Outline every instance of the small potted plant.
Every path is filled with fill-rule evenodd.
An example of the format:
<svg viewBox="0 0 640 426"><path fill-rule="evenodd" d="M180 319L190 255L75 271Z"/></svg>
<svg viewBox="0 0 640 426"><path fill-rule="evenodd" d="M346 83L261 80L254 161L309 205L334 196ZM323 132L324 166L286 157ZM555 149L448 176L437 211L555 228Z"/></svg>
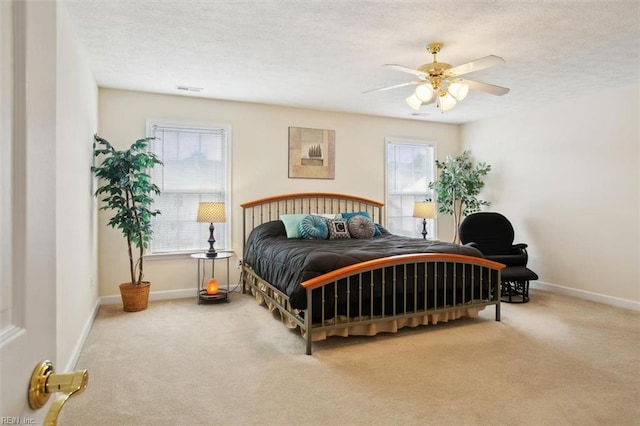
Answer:
<svg viewBox="0 0 640 426"><path fill-rule="evenodd" d="M125 311L130 312L140 311L147 309L150 283L144 280L143 261L144 251L152 237L151 218L159 214L159 210L152 210L153 194L159 194L160 190L151 180L148 170L161 163L157 156L147 150L148 142L154 138L145 138L137 140L127 150L117 150L106 140L94 134L94 157L101 158L101 164L90 167L93 173L101 182L95 193L95 197L102 197L100 210L110 211L112 215L107 225L113 228L120 229L127 243L131 281L119 285Z"/></svg>
<svg viewBox="0 0 640 426"><path fill-rule="evenodd" d="M479 192L485 186L482 178L491 170L491 166L483 162L474 165L468 151L464 151L461 155L454 157L448 155L443 163L436 160L436 166L441 172L439 177L436 181L429 183L429 188L435 190L439 213L453 215L454 225L454 232L453 243L459 243L458 229L463 217L480 210L481 206L489 206L490 202L478 199Z"/></svg>

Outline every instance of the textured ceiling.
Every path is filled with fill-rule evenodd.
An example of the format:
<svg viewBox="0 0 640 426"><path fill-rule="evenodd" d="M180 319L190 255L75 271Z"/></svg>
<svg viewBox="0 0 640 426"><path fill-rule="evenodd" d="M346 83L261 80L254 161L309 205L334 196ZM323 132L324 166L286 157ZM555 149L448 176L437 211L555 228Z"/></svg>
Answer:
<svg viewBox="0 0 640 426"><path fill-rule="evenodd" d="M65 4L99 86L171 94L186 94L176 89L176 84L204 88L193 96L453 123L462 123L585 96L602 89L640 83L640 1L309 1L259 1L65 0ZM366 90L411 81L413 76L380 65L394 62L415 69L433 58L424 49L429 42L443 42L438 60L455 66L491 54L505 58L506 64L464 76L470 79L507 87L512 91L501 97L473 91L450 112L442 114L432 105L422 106L417 117L403 100L414 90L411 86L382 92L363 94Z"/></svg>

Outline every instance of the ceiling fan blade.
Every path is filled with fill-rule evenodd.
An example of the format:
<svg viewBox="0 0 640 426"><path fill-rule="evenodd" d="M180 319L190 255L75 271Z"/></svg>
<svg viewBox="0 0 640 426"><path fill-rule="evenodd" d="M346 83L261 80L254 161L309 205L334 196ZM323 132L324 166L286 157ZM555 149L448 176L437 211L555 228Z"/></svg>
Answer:
<svg viewBox="0 0 640 426"><path fill-rule="evenodd" d="M423 76L426 74L425 73L415 69L396 64L385 64L382 66L393 68L397 70L418 76Z"/></svg>
<svg viewBox="0 0 640 426"><path fill-rule="evenodd" d="M470 89L481 91L492 95L501 96L507 94L511 89L499 86L470 80L462 79L456 79L454 81L468 84Z"/></svg>
<svg viewBox="0 0 640 426"><path fill-rule="evenodd" d="M454 76L458 76L477 71L505 63L504 59L500 57L494 55L490 55L452 68L447 69L447 74Z"/></svg>
<svg viewBox="0 0 640 426"><path fill-rule="evenodd" d="M423 83L422 81L413 81L411 82L403 83L391 86L385 87L369 90L362 92L364 94L389 90L401 87Z"/></svg>

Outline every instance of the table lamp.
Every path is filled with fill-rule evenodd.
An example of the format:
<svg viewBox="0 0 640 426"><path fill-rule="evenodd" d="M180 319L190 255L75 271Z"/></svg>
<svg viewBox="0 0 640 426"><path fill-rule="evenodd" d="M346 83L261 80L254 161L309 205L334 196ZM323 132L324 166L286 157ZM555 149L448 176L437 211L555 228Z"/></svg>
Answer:
<svg viewBox="0 0 640 426"><path fill-rule="evenodd" d="M215 239L214 236L214 223L222 223L226 221L225 204L222 202L200 202L199 205L197 217L197 222L210 223L209 229L210 233L208 241L209 245L209 250L205 253L207 257L216 257L217 253L214 248Z"/></svg>
<svg viewBox="0 0 640 426"><path fill-rule="evenodd" d="M423 220L423 232L422 230L423 239L426 239L427 234L426 225L427 221L425 220L428 218L436 218L436 207L435 202L423 201L421 202L415 202L414 206L413 217L422 218Z"/></svg>

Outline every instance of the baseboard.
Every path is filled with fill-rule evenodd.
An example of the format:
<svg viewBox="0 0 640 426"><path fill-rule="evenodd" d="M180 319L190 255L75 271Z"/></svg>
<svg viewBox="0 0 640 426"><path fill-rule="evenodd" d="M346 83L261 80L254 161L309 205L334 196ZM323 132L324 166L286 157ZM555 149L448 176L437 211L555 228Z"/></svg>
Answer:
<svg viewBox="0 0 640 426"><path fill-rule="evenodd" d="M530 281L530 288L544 290L551 292L559 293L579 298L597 302L636 311L640 311L640 302L604 295L583 290L576 289L539 281Z"/></svg>
<svg viewBox="0 0 640 426"><path fill-rule="evenodd" d="M640 311L640 302L609 296L587 291L562 286L541 281L531 281L529 286L533 289L538 289L567 295L597 302L615 306L636 311ZM151 301L165 300L183 298L195 297L195 291L192 287L187 289L171 290L150 292L149 299ZM117 304L122 303L120 295L113 296L102 296L97 303L100 305ZM97 311L97 305L87 327L86 334L90 328Z"/></svg>
<svg viewBox="0 0 640 426"><path fill-rule="evenodd" d="M75 370L80 355L93 324L96 316L98 312L100 304L100 298L98 298L95 303L90 315L87 319L81 333L80 337L77 342L68 361L66 368L62 369L61 371L69 372Z"/></svg>
<svg viewBox="0 0 640 426"><path fill-rule="evenodd" d="M195 288L191 288L187 289L172 290L162 291L151 291L149 295L149 301L153 301L173 299L186 298L193 297L195 301L195 295L196 291ZM122 304L122 300L120 295L115 295L113 296L102 296L100 299L100 305L118 304Z"/></svg>
<svg viewBox="0 0 640 426"><path fill-rule="evenodd" d="M635 311L640 311L640 302L608 296L583 290L576 289L539 281L531 281L529 286L533 289L538 289L567 295ZM80 338L75 346L67 366L63 371L71 371L75 370L78 359L92 326L100 306L104 305L121 303L121 297L117 295L115 296L103 296L97 299L92 311L83 328ZM150 292L149 299L151 301L196 297L195 296L193 287L188 289L170 290L166 291Z"/></svg>

